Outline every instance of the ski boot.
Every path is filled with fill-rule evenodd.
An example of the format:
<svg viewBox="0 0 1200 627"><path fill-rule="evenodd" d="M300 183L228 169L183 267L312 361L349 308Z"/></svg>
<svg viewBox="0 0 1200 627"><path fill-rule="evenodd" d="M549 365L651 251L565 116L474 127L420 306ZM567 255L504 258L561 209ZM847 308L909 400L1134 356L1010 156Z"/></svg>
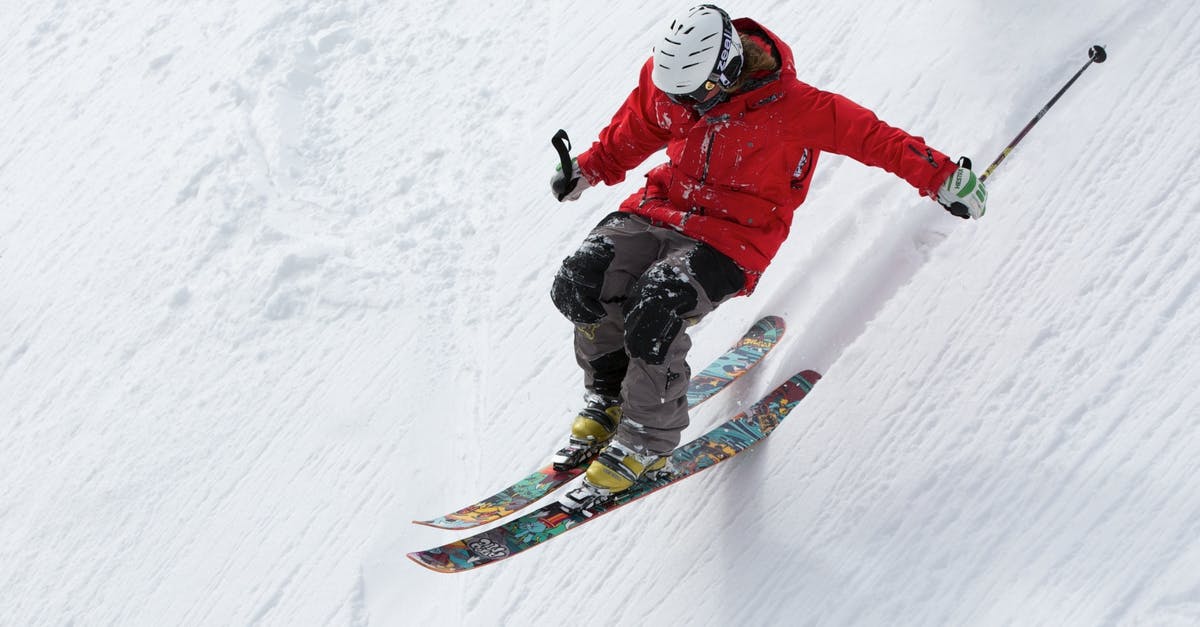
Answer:
<svg viewBox="0 0 1200 627"><path fill-rule="evenodd" d="M552 460L554 468L560 472L578 467L599 453L601 449L615 434L621 418L620 398L590 393L585 398L586 406L579 412L572 425L569 443L555 454Z"/></svg>
<svg viewBox="0 0 1200 627"><path fill-rule="evenodd" d="M569 492L560 500L560 504L569 511L588 510L611 499L615 496L627 490L643 479L652 480L669 471L668 466L670 455L640 454L614 440L587 469L583 483L577 488Z"/></svg>

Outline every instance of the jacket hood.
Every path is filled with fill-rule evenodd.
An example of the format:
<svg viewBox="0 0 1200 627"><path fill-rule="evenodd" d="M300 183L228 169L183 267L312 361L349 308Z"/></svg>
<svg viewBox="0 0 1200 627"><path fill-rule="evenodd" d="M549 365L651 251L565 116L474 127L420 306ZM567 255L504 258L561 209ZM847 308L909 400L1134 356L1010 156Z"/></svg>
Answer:
<svg viewBox="0 0 1200 627"><path fill-rule="evenodd" d="M749 18L737 18L732 22L739 33L752 34L760 33L768 39L774 47L780 58L781 63L780 70L781 75L795 76L796 72L793 53L790 47L771 31L757 22Z"/></svg>
<svg viewBox="0 0 1200 627"><path fill-rule="evenodd" d="M695 106L698 113L705 115L729 105L753 108L774 102L783 96L786 84L794 80L796 75L793 54L791 48L773 33L750 18L739 18L732 21L739 33L767 39L779 60L779 68L766 77L746 85L738 92L714 101L708 106Z"/></svg>

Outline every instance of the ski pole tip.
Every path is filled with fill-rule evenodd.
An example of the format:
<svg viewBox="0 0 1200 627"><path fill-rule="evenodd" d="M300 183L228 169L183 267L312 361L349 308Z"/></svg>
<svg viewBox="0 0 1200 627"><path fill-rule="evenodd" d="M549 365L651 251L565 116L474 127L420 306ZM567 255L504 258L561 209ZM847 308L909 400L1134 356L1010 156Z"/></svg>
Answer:
<svg viewBox="0 0 1200 627"><path fill-rule="evenodd" d="M1107 58L1107 54L1105 48L1099 45L1093 45L1089 50L1089 57L1096 63L1103 63Z"/></svg>

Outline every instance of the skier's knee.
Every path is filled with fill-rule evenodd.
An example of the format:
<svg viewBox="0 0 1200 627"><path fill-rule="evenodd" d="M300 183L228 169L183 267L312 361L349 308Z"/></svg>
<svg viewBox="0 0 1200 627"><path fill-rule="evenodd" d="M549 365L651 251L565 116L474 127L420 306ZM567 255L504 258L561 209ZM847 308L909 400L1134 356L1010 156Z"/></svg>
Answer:
<svg viewBox="0 0 1200 627"><path fill-rule="evenodd" d="M605 312L600 300L605 273L615 257L613 242L606 237L598 235L592 235L586 239L581 247L572 255L565 260L555 278L552 288L551 297L557 309L569 320L577 324L588 324L599 322L604 316Z"/></svg>
<svg viewBox="0 0 1200 627"><path fill-rule="evenodd" d="M631 358L640 359L649 364L656 365L664 363L668 350L685 325L684 314L695 309L698 303L698 294L688 279L668 264L654 266L636 282L631 294L624 307L626 350Z"/></svg>

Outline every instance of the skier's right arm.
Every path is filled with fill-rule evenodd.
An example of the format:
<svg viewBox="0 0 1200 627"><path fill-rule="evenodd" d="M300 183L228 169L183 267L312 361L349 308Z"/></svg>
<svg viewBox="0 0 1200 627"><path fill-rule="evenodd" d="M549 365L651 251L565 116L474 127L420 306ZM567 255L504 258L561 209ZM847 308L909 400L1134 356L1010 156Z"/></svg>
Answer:
<svg viewBox="0 0 1200 627"><path fill-rule="evenodd" d="M670 103L654 86L651 79L652 59L645 63L640 73L638 86L632 91L618 110L607 127L600 132L598 140L578 158L579 168L584 177L591 183L603 182L610 185L623 181L627 172L638 166L649 157L665 147L671 137L671 132L660 124L658 111L663 102ZM677 108L682 116L687 114L682 107L672 106L672 110Z"/></svg>

